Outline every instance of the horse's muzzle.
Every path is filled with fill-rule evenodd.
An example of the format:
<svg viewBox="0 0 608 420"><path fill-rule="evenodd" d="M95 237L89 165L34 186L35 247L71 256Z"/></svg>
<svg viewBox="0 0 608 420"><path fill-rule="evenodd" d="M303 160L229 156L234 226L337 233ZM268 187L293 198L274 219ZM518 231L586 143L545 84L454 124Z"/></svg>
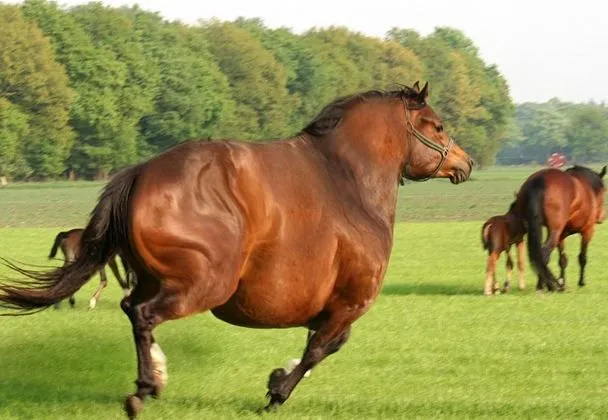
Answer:
<svg viewBox="0 0 608 420"><path fill-rule="evenodd" d="M473 162L469 157L466 163L467 167L466 168L462 167L457 167L454 172L449 178L452 184L458 184L464 182L468 180L471 174L473 165Z"/></svg>

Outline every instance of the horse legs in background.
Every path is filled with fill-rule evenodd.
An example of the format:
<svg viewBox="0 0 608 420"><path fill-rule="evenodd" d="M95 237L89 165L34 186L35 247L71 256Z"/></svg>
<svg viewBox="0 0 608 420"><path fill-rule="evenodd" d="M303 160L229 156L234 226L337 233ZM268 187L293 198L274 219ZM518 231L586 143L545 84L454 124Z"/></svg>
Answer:
<svg viewBox="0 0 608 420"><path fill-rule="evenodd" d="M560 275L558 279L558 284L559 282L560 287L565 288L566 280L566 270L568 263L568 259L565 252L565 248L564 239L558 243L559 257Z"/></svg>
<svg viewBox="0 0 608 420"><path fill-rule="evenodd" d="M519 290L524 290L525 288L525 244L523 240L517 243L517 258L518 276Z"/></svg>
<svg viewBox="0 0 608 420"><path fill-rule="evenodd" d="M498 282L496 280L496 264L499 257L499 253L495 251L491 251L488 256L486 272L486 279L484 287L484 295L489 296L493 294L500 289Z"/></svg>
<svg viewBox="0 0 608 420"><path fill-rule="evenodd" d="M89 307L90 309L94 309L103 289L107 286L107 279L105 271L105 267L98 271L100 275L100 283L98 287L91 298L89 302Z"/></svg>
<svg viewBox="0 0 608 420"><path fill-rule="evenodd" d="M65 256L64 268L67 264L69 264L75 260L75 255L74 251L70 249L65 249L62 245L62 250ZM69 303L71 308L75 308L75 299L74 295L71 295L68 300ZM58 302L53 305L55 309L59 309L61 305L61 301L59 302Z"/></svg>
<svg viewBox="0 0 608 420"><path fill-rule="evenodd" d="M508 293L510 291L513 268L514 267L513 260L511 256L510 247L506 250L506 278L504 284L503 291L504 293Z"/></svg>
<svg viewBox="0 0 608 420"><path fill-rule="evenodd" d="M130 270L127 265L125 261L121 257L121 259L125 273L126 279L123 279L117 267L115 259L110 260L108 263L116 279L120 285L123 290L124 295L127 296L130 294L132 285L131 286L129 282L130 276Z"/></svg>
<svg viewBox="0 0 608 420"><path fill-rule="evenodd" d="M579 287L584 287L586 283L585 284L584 275L585 268L587 261L587 253L588 245L593 233L593 229L581 233L581 244L580 251L578 259L579 260L580 270L579 281L578 283Z"/></svg>

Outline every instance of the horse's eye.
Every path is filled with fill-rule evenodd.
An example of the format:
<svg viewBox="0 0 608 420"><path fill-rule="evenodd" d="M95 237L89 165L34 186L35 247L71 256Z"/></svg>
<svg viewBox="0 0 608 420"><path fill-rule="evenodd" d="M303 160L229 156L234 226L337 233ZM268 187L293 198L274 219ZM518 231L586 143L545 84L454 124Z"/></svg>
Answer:
<svg viewBox="0 0 608 420"><path fill-rule="evenodd" d="M443 125L439 125L438 127L437 125L437 130L439 133L443 132Z"/></svg>

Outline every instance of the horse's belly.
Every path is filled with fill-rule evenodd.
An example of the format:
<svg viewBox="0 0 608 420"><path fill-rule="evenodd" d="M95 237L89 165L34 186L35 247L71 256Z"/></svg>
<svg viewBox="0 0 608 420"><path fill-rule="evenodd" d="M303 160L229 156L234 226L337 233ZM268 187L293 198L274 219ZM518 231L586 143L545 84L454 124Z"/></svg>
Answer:
<svg viewBox="0 0 608 420"><path fill-rule="evenodd" d="M226 322L236 325L255 328L280 328L305 326L322 311L328 299L330 292L324 292L323 287L315 293L306 293L295 286L287 290L281 290L271 285L264 287L249 287L246 280L241 280L241 284L233 296L224 304L219 307L212 309L212 313L218 318Z"/></svg>
<svg viewBox="0 0 608 420"><path fill-rule="evenodd" d="M306 325L324 309L333 291L337 273L332 270L330 259L318 258L313 261L308 260L306 264L298 263L288 258L273 259L275 264L268 260L258 260L259 264L252 264L242 274L236 291L225 304L211 310L217 318L236 325L259 328L276 328L302 326Z"/></svg>

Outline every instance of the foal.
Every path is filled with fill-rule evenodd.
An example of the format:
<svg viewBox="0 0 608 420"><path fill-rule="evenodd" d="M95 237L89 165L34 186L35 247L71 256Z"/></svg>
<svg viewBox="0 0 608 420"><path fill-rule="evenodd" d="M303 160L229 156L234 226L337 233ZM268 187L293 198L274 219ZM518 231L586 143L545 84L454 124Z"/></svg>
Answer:
<svg viewBox="0 0 608 420"><path fill-rule="evenodd" d="M76 260L80 251L80 245L83 229L77 228L66 231L59 232L56 236L51 250L48 257L50 259L54 259L60 247L65 259L64 267ZM126 273L127 279L124 281L117 267L115 259L110 259L108 263L115 277L124 291L125 296L128 296L133 285L133 279L131 276L135 274L130 270L125 260L121 256L121 260ZM94 309L103 289L107 286L107 279L104 267L99 270L100 278L100 284L89 302L89 308ZM74 308L75 302L74 295L70 295L69 300L70 306ZM58 302L53 305L57 310L60 306L61 302Z"/></svg>
<svg viewBox="0 0 608 420"><path fill-rule="evenodd" d="M503 251L507 254L506 266L506 278L504 285L503 292L509 292L511 285L511 281L513 266L513 262L510 251L512 245L517 245L517 256L519 288L521 290L525 289L524 254L524 241L525 229L522 220L518 215L515 208L516 203L514 200L506 214L494 216L488 219L482 226L482 241L483 249L488 251L488 256L484 289L484 295L491 295L495 293L499 293L500 287L496 279L496 263Z"/></svg>

